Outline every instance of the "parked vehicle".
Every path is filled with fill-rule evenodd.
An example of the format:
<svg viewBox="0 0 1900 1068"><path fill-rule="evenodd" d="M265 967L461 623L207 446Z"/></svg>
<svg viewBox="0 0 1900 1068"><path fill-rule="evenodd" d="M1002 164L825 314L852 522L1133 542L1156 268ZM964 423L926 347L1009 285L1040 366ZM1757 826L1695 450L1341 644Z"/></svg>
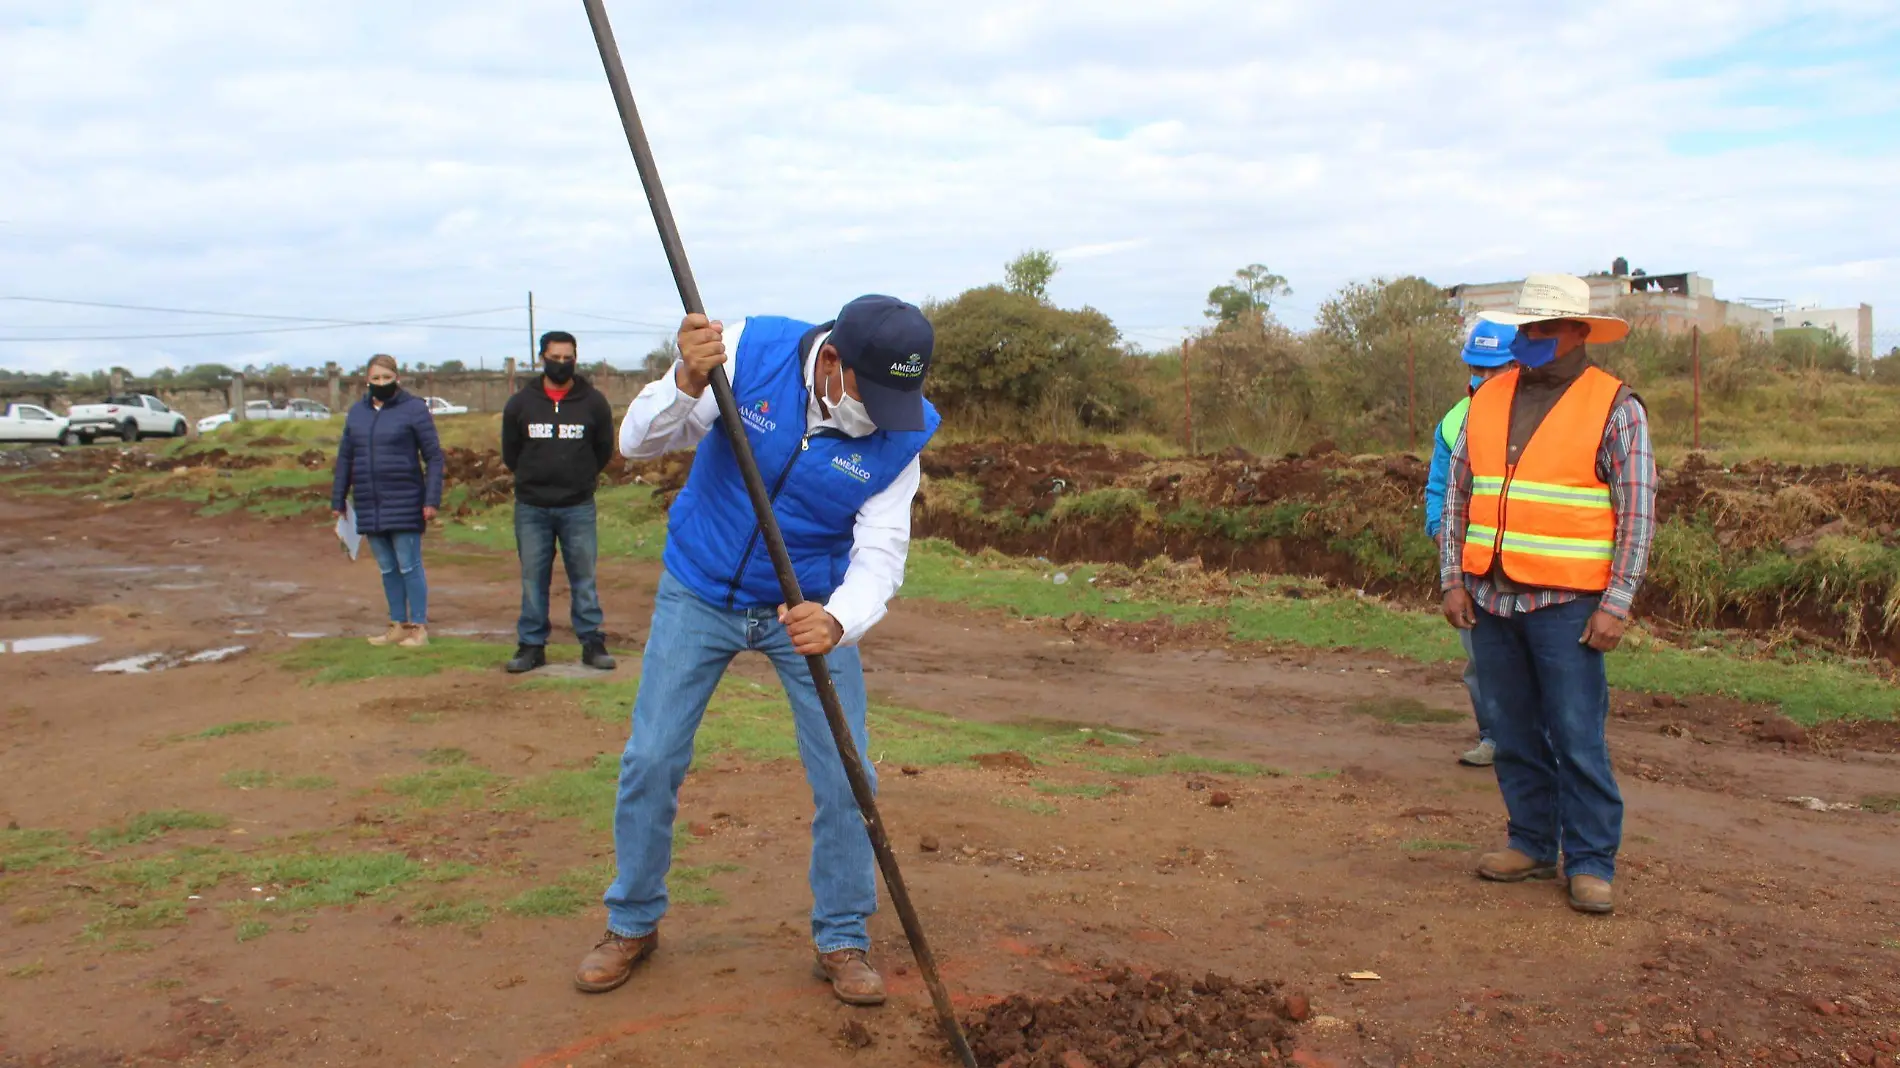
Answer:
<svg viewBox="0 0 1900 1068"><path fill-rule="evenodd" d="M37 405L18 403L6 405L4 411L0 413L0 441L13 442L54 442L63 446L75 444L76 436L70 428L70 420Z"/></svg>
<svg viewBox="0 0 1900 1068"><path fill-rule="evenodd" d="M434 396L424 397L425 402L432 417L441 417L445 416L467 414L469 409L465 406L452 404L443 398Z"/></svg>
<svg viewBox="0 0 1900 1068"><path fill-rule="evenodd" d="M289 400L284 407L273 407L269 400L248 401L245 407L247 420L260 421L287 419L328 420L332 414L328 407L318 402L302 398ZM196 423L199 433L209 433L226 424L233 421L233 410L226 411L202 418Z"/></svg>
<svg viewBox="0 0 1900 1068"><path fill-rule="evenodd" d="M98 435L115 435L123 442L132 443L145 436L185 436L188 424L182 415L172 410L155 396L140 394L109 397L104 403L73 406L68 413L70 427L82 443L89 443Z"/></svg>

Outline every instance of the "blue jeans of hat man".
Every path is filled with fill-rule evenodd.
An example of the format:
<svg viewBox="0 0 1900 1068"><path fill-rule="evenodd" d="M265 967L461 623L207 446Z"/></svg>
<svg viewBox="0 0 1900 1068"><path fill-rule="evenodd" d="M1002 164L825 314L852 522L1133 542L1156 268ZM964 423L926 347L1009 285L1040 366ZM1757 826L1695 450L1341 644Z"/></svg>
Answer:
<svg viewBox="0 0 1900 1068"><path fill-rule="evenodd" d="M427 594L426 575L422 560L422 534L418 530L364 534L376 560L380 572L391 622L422 625L427 623Z"/></svg>
<svg viewBox="0 0 1900 1068"><path fill-rule="evenodd" d="M1534 861L1547 864L1562 860L1566 877L1589 875L1613 881L1622 830L1623 804L1611 764L1606 733L1609 698L1604 655L1579 642L1600 598L1591 596L1511 616L1497 616L1477 608L1472 643L1486 701L1491 705L1496 775L1508 813L1509 846Z"/></svg>
<svg viewBox="0 0 1900 1068"><path fill-rule="evenodd" d="M595 503L591 500L570 507L546 508L515 502L514 524L521 569L522 598L517 630L521 645L546 646L550 634L549 603L553 560L558 547L569 585L571 626L580 643L603 639L603 615L596 586L597 534Z"/></svg>
<svg viewBox="0 0 1900 1068"><path fill-rule="evenodd" d="M874 855L804 658L795 652L775 609L729 610L702 600L669 573L662 574L627 745L622 757L614 822L617 877L604 896L611 932L626 937L645 936L656 928L668 905L666 884L679 791L693 757L693 740L709 701L729 662L742 651L757 650L771 659L789 699L798 750L815 800L809 878L814 899L811 932L819 953L870 948L866 922L877 906ZM858 650L855 646L838 648L825 657L859 754L868 754L865 690ZM875 788L875 771L866 755L864 768Z"/></svg>

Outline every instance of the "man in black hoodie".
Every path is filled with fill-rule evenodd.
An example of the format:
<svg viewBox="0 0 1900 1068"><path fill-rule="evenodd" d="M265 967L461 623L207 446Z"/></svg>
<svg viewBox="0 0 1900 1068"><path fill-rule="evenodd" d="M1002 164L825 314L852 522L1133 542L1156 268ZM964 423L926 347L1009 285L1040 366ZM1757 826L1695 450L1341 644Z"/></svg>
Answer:
<svg viewBox="0 0 1900 1068"><path fill-rule="evenodd" d="M528 672L546 664L545 647L550 632L549 597L553 559L558 546L570 587L572 629L583 647L582 662L600 670L612 670L616 663L607 651L595 575L597 550L595 492L598 475L616 450L616 431L609 402L576 370L577 342L569 332L551 331L539 338L544 373L510 398L503 411L502 460L515 475L515 530L522 577L522 604L518 627L518 649L506 668L511 673Z"/></svg>

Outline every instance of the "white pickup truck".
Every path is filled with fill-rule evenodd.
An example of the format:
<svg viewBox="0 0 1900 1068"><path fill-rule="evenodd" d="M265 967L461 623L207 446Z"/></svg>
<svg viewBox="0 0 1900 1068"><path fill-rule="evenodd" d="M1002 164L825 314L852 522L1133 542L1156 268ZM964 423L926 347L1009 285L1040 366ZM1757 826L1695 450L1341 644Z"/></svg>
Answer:
<svg viewBox="0 0 1900 1068"><path fill-rule="evenodd" d="M300 398L289 400L283 408L273 407L269 400L248 401L246 405L245 418L250 421L263 421L283 419L324 420L331 418L331 412L328 407L315 401ZM234 412L229 410L199 419L196 425L200 434L209 433L233 421Z"/></svg>
<svg viewBox="0 0 1900 1068"><path fill-rule="evenodd" d="M76 439L69 427L69 420L37 405L16 403L6 405L0 412L0 442L54 442L63 446L73 444Z"/></svg>
<svg viewBox="0 0 1900 1068"><path fill-rule="evenodd" d="M73 406L68 414L71 429L83 443L90 443L96 435L117 435L123 442L132 443L145 436L162 436L181 437L187 433L187 423L182 415L170 409L159 398L149 395L136 394L110 397L104 403Z"/></svg>

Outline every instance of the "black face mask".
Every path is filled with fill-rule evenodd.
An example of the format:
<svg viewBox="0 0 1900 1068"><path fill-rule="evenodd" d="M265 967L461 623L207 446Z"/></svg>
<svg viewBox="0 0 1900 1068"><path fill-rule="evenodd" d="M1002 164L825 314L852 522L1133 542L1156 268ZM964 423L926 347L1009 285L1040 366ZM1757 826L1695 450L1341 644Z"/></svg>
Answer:
<svg viewBox="0 0 1900 1068"><path fill-rule="evenodd" d="M576 365L574 361L544 360L544 372L548 380L555 385L566 385L574 376Z"/></svg>
<svg viewBox="0 0 1900 1068"><path fill-rule="evenodd" d="M394 381L381 384L370 384L369 389L369 394L375 401L386 402L392 399L398 391L400 385Z"/></svg>

